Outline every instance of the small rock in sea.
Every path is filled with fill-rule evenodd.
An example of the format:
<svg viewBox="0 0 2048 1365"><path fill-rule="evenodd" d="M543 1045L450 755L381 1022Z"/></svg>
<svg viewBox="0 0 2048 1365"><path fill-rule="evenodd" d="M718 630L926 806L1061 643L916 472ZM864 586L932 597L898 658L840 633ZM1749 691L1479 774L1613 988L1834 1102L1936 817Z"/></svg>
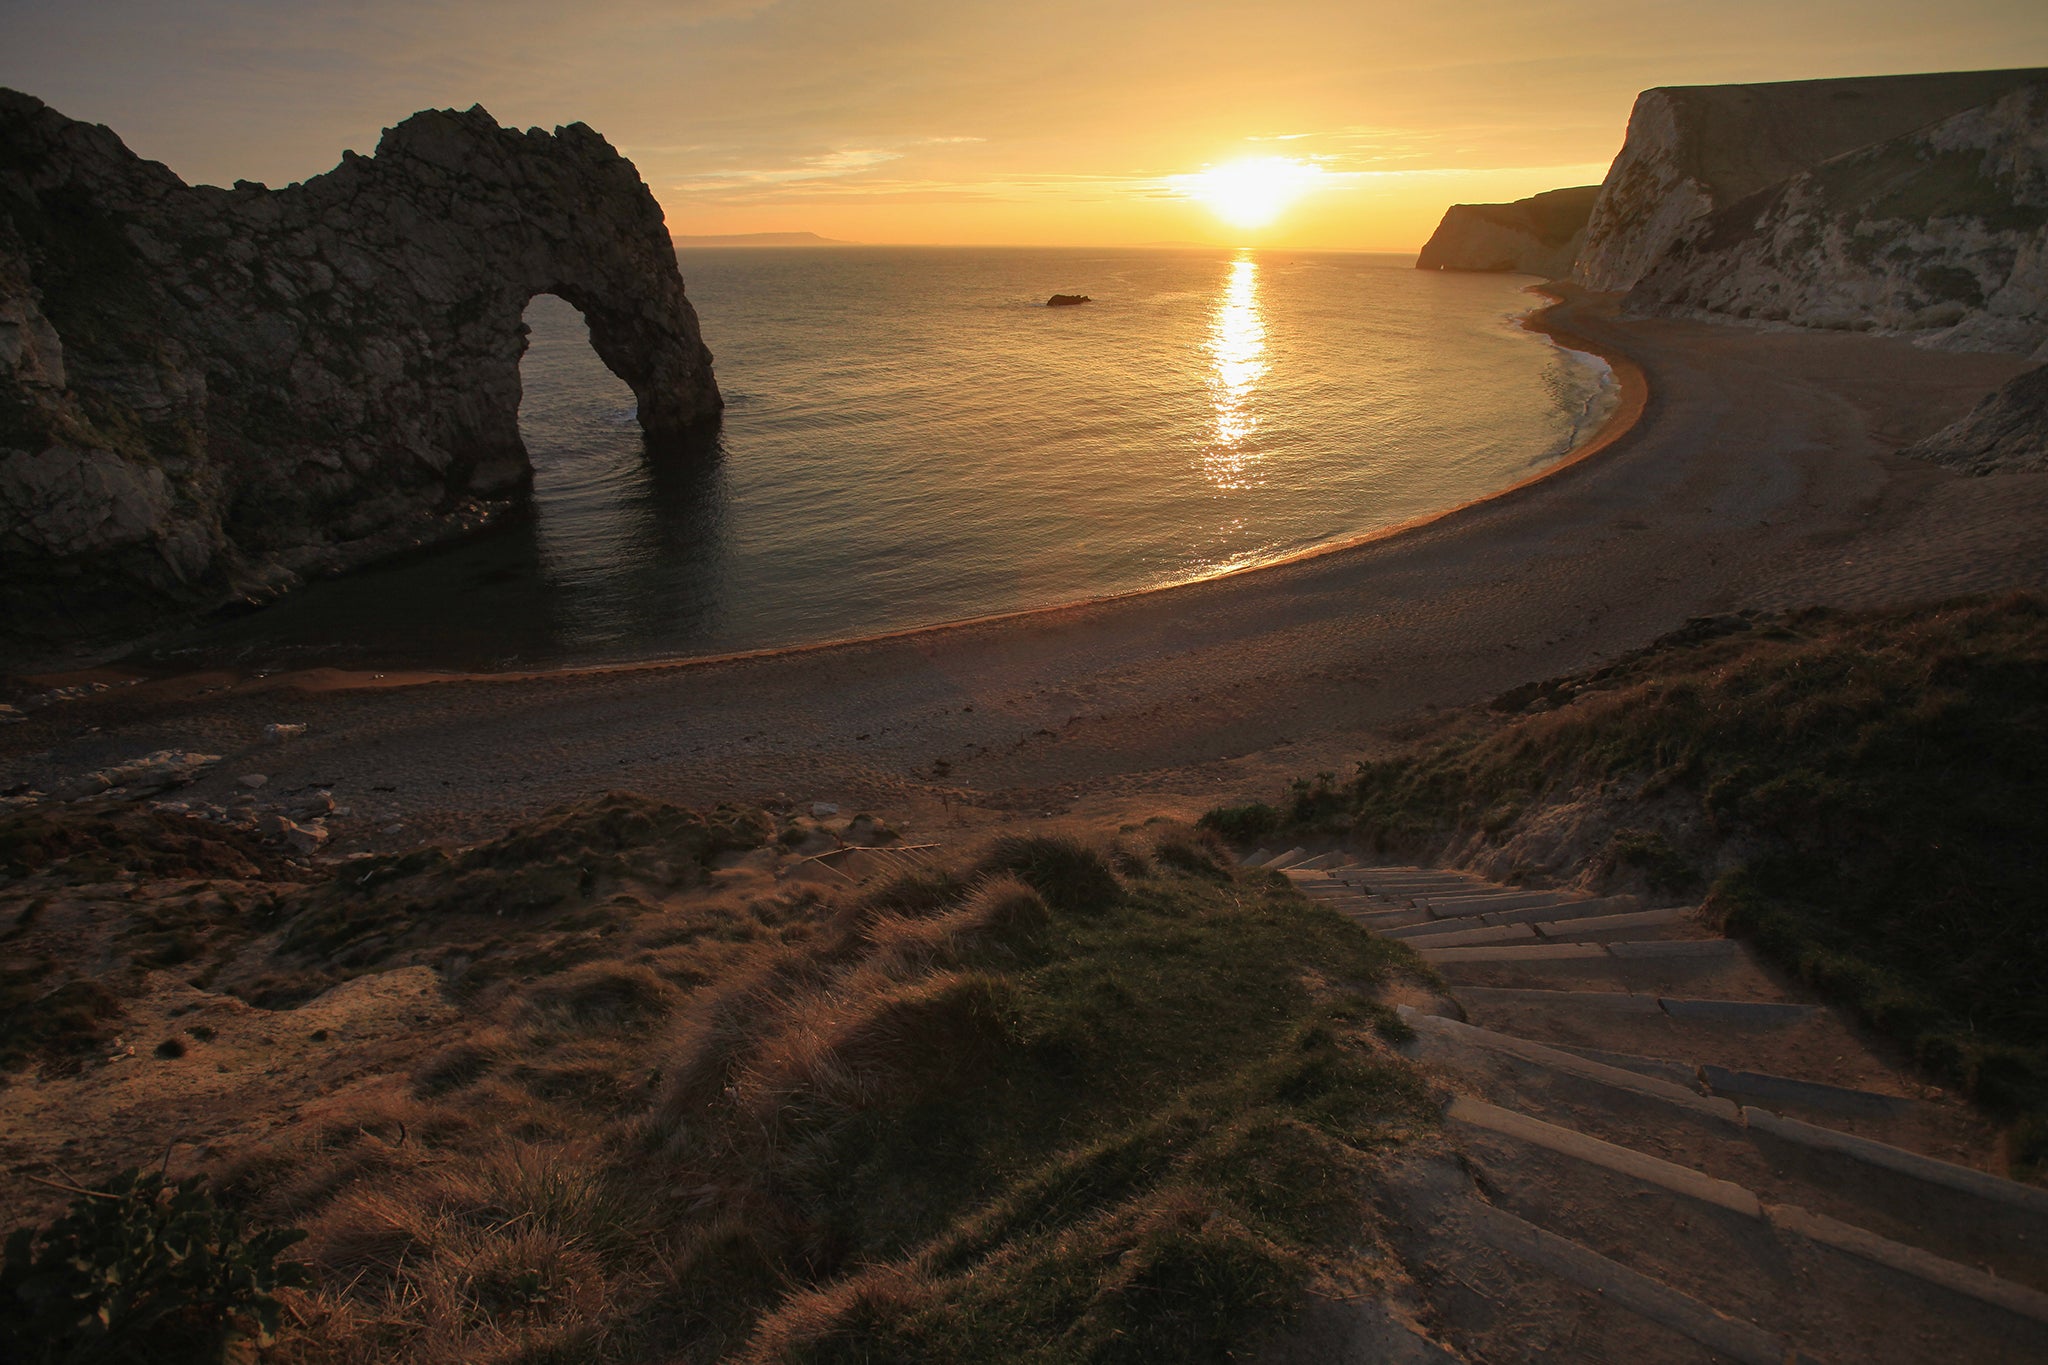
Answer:
<svg viewBox="0 0 2048 1365"><path fill-rule="evenodd" d="M26 715L14 706L7 704L0 704L0 723L11 723L26 720Z"/></svg>
<svg viewBox="0 0 2048 1365"><path fill-rule="evenodd" d="M1073 306L1092 302L1091 297L1083 294L1070 294L1056 293L1048 299L1046 306L1053 307Z"/></svg>
<svg viewBox="0 0 2048 1365"><path fill-rule="evenodd" d="M253 791L260 789L268 783L267 775L256 773L240 775L237 780L240 785Z"/></svg>
<svg viewBox="0 0 2048 1365"><path fill-rule="evenodd" d="M302 737L308 729L304 723L268 723L264 729L264 736L267 741L276 742Z"/></svg>
<svg viewBox="0 0 2048 1365"><path fill-rule="evenodd" d="M393 823L382 828L381 833L388 836L398 834L402 832L404 828L403 823Z"/></svg>
<svg viewBox="0 0 2048 1365"><path fill-rule="evenodd" d="M334 812L336 807L330 791L319 790L296 804L292 811L294 818L302 820L309 818L325 816Z"/></svg>
<svg viewBox="0 0 2048 1365"><path fill-rule="evenodd" d="M823 819L835 816L839 813L840 807L836 804L825 802L814 802L810 809L812 817L818 819Z"/></svg>

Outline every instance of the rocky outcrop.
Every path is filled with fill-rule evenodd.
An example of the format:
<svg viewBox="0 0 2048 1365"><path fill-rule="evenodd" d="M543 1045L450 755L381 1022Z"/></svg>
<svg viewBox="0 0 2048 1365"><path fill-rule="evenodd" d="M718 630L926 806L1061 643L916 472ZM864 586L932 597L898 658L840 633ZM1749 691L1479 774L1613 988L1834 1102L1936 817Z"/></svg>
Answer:
<svg viewBox="0 0 2048 1365"><path fill-rule="evenodd" d="M2048 469L2048 365L2021 374L1978 403L1973 410L1951 425L1904 449L1902 453L1978 475L2007 472L2036 472Z"/></svg>
<svg viewBox="0 0 2048 1365"><path fill-rule="evenodd" d="M517 426L524 307L536 293L556 293L583 311L595 351L637 394L641 425L656 446L685 442L721 405L659 207L631 164L586 125L523 133L501 127L483 110L421 112L385 133L373 158L347 153L336 170L285 189L195 187L129 151L111 130L70 120L25 94L0 90L0 628L11 647L135 631L174 612L275 593L304 579L474 526L524 493L532 474Z"/></svg>
<svg viewBox="0 0 2048 1365"><path fill-rule="evenodd" d="M1599 185L1550 191L1506 204L1453 205L1417 258L1417 269L1507 272L1558 278L1568 273L1577 257Z"/></svg>
<svg viewBox="0 0 2048 1365"><path fill-rule="evenodd" d="M1645 91L1637 98L1623 146L1601 187L1571 278L1593 291L1631 290L1670 251L1699 232L1704 217L1842 154L1893 138L2002 97L2020 86L2048 78L2048 69L1930 74L1762 84L1662 88Z"/></svg>
<svg viewBox="0 0 2048 1365"><path fill-rule="evenodd" d="M1915 334L1927 345L2029 353L2048 344L2048 80L1903 135L1837 157L1703 218L1688 239L1673 246L1629 293L1624 307L1631 312L1777 321L1803 326Z"/></svg>

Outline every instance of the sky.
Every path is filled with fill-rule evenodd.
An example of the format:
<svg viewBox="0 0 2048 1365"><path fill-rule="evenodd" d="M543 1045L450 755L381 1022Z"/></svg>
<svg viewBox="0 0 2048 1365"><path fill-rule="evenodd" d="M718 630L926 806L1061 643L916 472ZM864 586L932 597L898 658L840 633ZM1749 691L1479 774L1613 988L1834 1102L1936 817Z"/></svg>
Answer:
<svg viewBox="0 0 2048 1365"><path fill-rule="evenodd" d="M344 149L372 152L381 129L422 108L484 106L503 123L524 127L588 122L637 164L677 235L801 231L860 242L1106 245L1187 242L1314 249L1414 251L1451 202L1492 202L1600 179L1620 144L1634 94L1646 87L2048 64L2048 5L2038 0L1639 0L1625 8L1546 0L1271 0L1267 3L950 0L0 0L0 83L35 94L70 116L111 125L132 148L196 183L290 183L334 167ZM1200 174L1249 160L1286 171L1264 205L1219 203Z"/></svg>

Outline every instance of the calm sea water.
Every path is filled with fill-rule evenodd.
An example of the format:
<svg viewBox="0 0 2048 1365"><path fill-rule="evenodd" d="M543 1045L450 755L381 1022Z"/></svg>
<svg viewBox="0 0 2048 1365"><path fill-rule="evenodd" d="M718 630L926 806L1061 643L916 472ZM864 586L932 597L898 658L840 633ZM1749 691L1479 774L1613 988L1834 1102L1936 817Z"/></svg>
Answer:
<svg viewBox="0 0 2048 1365"><path fill-rule="evenodd" d="M1413 271L1409 256L1170 250L828 248L692 250L681 261L729 406L715 441L697 461L651 462L633 421L632 395L591 353L579 313L551 295L533 301L520 423L536 469L534 516L473 542L320 584L254 616L205 629L171 656L275 666L316 662L502 667L680 656L808 642L1173 584L1284 558L1457 504L1517 480L1565 453L1610 402L1605 367L1520 330L1513 319L1534 305L1518 278ZM1086 306L1045 308L1054 291L1091 294Z"/></svg>

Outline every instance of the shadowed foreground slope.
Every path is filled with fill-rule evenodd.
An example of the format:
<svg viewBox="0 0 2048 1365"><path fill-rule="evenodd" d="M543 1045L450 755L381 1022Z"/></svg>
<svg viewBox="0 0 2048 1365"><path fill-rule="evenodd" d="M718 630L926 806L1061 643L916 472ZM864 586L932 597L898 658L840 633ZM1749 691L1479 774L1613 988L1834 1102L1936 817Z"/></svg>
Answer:
<svg viewBox="0 0 2048 1365"><path fill-rule="evenodd" d="M1415 968L1412 955L1300 900L1276 877L1245 877L1186 827L1153 825L1102 851L1069 838L1010 837L964 860L828 897L801 879L815 823L740 810L703 813L610 796L459 852L429 849L313 873L247 840L133 808L15 819L4 833L13 952L101 965L13 983L12 1010L48 1011L48 989L89 993L74 1027L15 1054L5 1119L11 1217L49 1209L54 1193L28 1176L161 1160L215 1174L230 1205L268 1226L304 1226L317 1288L287 1298L291 1324L273 1358L292 1361L655 1360L1221 1360L1279 1332L1311 1294L1345 1293L1361 1273L1404 1274L1379 1246L1364 1191L1406 1140L1436 1126L1430 1090L1385 1041L1404 1032L1374 992ZM109 863L146 870L109 886Z"/></svg>

